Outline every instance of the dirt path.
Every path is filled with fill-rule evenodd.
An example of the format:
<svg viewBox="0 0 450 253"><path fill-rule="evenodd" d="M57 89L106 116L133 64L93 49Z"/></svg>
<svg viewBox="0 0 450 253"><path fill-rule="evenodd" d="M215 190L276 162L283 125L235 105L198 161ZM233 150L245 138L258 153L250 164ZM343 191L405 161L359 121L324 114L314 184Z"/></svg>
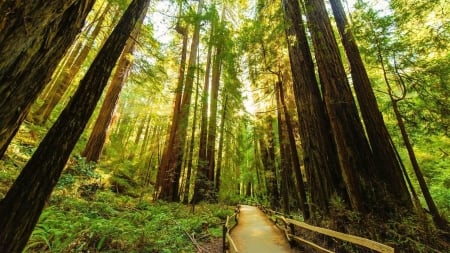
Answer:
<svg viewBox="0 0 450 253"><path fill-rule="evenodd" d="M237 246L239 251L243 253L279 253L286 252L293 253L298 251L291 249L287 241L279 230L265 215L259 208L251 206L242 205L240 210L239 223L237 227L232 231L231 235Z"/></svg>

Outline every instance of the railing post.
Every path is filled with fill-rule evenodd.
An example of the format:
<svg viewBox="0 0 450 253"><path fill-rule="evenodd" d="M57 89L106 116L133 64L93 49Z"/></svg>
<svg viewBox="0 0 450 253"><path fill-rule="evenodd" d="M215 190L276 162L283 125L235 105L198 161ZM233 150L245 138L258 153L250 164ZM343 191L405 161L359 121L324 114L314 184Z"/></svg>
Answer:
<svg viewBox="0 0 450 253"><path fill-rule="evenodd" d="M227 252L226 241L227 228L225 224L223 226L223 253L226 253Z"/></svg>

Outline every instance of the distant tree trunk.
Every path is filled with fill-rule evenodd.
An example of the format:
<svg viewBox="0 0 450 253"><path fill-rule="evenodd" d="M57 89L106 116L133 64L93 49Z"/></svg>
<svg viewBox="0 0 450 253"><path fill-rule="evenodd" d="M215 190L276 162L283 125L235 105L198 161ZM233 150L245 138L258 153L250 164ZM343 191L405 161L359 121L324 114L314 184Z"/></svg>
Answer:
<svg viewBox="0 0 450 253"><path fill-rule="evenodd" d="M80 31L87 15L93 6L94 0L57 0L53 1L37 0L35 1L1 1L0 6L0 94L1 99L0 106L0 157L2 157L8 146L28 112L32 104L47 83L59 62Z"/></svg>
<svg viewBox="0 0 450 253"><path fill-rule="evenodd" d="M50 96L48 97L37 111L33 113L33 119L34 123L40 124L44 124L49 118L51 113L68 89L72 83L72 82L82 66L93 46L96 38L100 33L102 27L103 21L110 9L111 4L108 4L98 19L97 23L94 28L92 32L85 35L91 37L86 41L82 42L81 39L78 43L82 46L78 54L74 55L72 54L68 60L68 65L58 78L55 84L52 88L50 92Z"/></svg>
<svg viewBox="0 0 450 253"><path fill-rule="evenodd" d="M178 201L179 199L178 192L182 163L187 132L187 128L189 117L189 113L196 66L197 52L199 44L200 30L200 20L197 20L195 24L192 39L187 72L184 84L184 88L180 106L179 109L178 122L172 122L172 124L176 124L175 136L166 145L166 150L161 163L158 174L158 178L156 191L157 191L156 199L162 199L168 201ZM203 0L199 0L197 14L201 15L203 7Z"/></svg>
<svg viewBox="0 0 450 253"><path fill-rule="evenodd" d="M288 214L290 213L290 200L289 195L290 182L289 178L292 172L291 168L292 166L290 157L291 157L290 149L289 149L287 133L285 128L285 124L282 113L282 107L279 90L277 89L278 85L281 81L275 82L275 89L278 92L275 92L277 107L278 134L279 144L280 167L281 183L280 191L282 199L282 204L284 212Z"/></svg>
<svg viewBox="0 0 450 253"><path fill-rule="evenodd" d="M401 164L396 154L394 145L391 141L389 133L386 127L381 113L378 108L377 102L368 76L357 45L352 33L348 26L348 22L346 17L345 12L340 0L330 0L336 22L349 63L351 67L351 73L353 84L358 100L358 102L366 130L375 159L378 183L382 185L379 189L384 191L382 193L389 202L394 202L398 206L412 209L412 203L408 189L403 176ZM391 210L395 211L396 207L392 207Z"/></svg>
<svg viewBox="0 0 450 253"><path fill-rule="evenodd" d="M216 172L214 188L215 186L215 192L218 194L220 190L221 178L222 162L223 156L222 158L224 142L224 137L225 123L227 114L228 100L228 95L225 95L225 97L223 103L222 113L221 117L220 130L219 128L220 134L219 143L217 155L217 161Z"/></svg>
<svg viewBox="0 0 450 253"><path fill-rule="evenodd" d="M301 143L304 154L303 162L308 180L312 215L315 214L327 215L331 198L335 194L344 200L348 200L340 170L334 141L331 134L331 127L329 121L316 78L315 69L302 17L302 13L298 1L294 0L284 0L283 5L288 24L286 29L292 74L293 78L293 85L299 122Z"/></svg>
<svg viewBox="0 0 450 253"><path fill-rule="evenodd" d="M88 141L82 154L86 159L88 161L92 161L97 162L101 155L107 135L108 129L112 121L113 115L123 86L128 76L129 69L131 68L132 63L129 56L133 51L135 43L135 38L129 39L122 54L115 72L110 84L101 108ZM137 35L136 31L135 35Z"/></svg>
<svg viewBox="0 0 450 253"><path fill-rule="evenodd" d="M177 86L175 92L175 96L174 100L173 111L168 138L162 154L160 165L157 175L155 189L154 198L155 200L160 198L166 199L170 199L169 193L165 193L164 192L165 196L159 196L163 190L163 184L167 190L171 186L170 182L166 181L166 170L169 163L170 158L174 155L173 152L172 146L175 141L177 129L179 126L179 120L181 108L181 100L182 100L186 66L187 51L188 41L188 28L181 25L180 21L178 19L175 29L182 37L182 45L179 69ZM180 11L179 15L181 15L182 6L180 5Z"/></svg>
<svg viewBox="0 0 450 253"><path fill-rule="evenodd" d="M284 112L284 114L289 142L290 154L292 161L293 169L295 174L298 187L298 191L300 196L300 202L299 204L302 211L304 219L307 220L310 218L309 208L307 204L308 202L306 195L306 191L301 170L294 134L292 125L290 115L287 109L282 82L278 80L277 84L282 108L281 108Z"/></svg>
<svg viewBox="0 0 450 253"><path fill-rule="evenodd" d="M212 24L211 28L209 41L208 46L208 50L206 59L205 74L204 84L202 96L201 115L200 135L199 140L199 149L198 156L197 171L196 182L194 188L194 195L192 200L197 202L202 201L205 199L206 192L209 191L211 183L208 179L208 165L207 154L208 114L208 107L210 79L211 66L212 52L212 41L214 34L214 24Z"/></svg>
<svg viewBox="0 0 450 253"><path fill-rule="evenodd" d="M339 50L323 0L306 0L306 14L308 18L308 25L314 47L314 51L322 87L322 91L325 103L331 124L331 128L336 145L341 169L352 208L362 213L366 213L373 208L380 208L380 215L384 207L375 205L376 201L376 187L373 182L374 172L375 167L372 153L363 128L358 112L346 75L340 55Z"/></svg>
<svg viewBox="0 0 450 253"><path fill-rule="evenodd" d="M401 113L398 106L398 102L404 99L406 95L406 86L401 76L398 72L398 70L395 66L395 73L397 77L398 81L403 88L403 93L401 97L397 98L394 95L389 81L387 77L387 71L384 64L384 60L379 50L378 56L384 75L384 79L388 89L388 93L390 97L392 104L393 109L396 117L397 123L401 133L403 141L407 150L410 161L418 181L421 190L426 203L428 207L434 223L436 226L444 231L449 231L450 228L447 220L443 217L441 215L432 197L425 180L421 170L418 162L416 158L414 150L409 138Z"/></svg>
<svg viewBox="0 0 450 253"><path fill-rule="evenodd" d="M220 82L221 71L222 65L222 43L216 47L216 52L214 58L212 73L211 87L210 106L210 112L208 132L207 145L208 174L208 181L214 183L215 167L216 140L217 124L217 118L218 98ZM217 192L214 191L214 186L213 184L211 189L212 196L212 200L215 201L217 200Z"/></svg>
<svg viewBox="0 0 450 253"><path fill-rule="evenodd" d="M78 89L72 99L49 131L4 198L0 203L0 226L2 230L0 234L0 252L8 252L13 253L22 251L34 228L49 196L56 184L73 148L92 114L118 58L122 51L128 38L140 16L145 13L149 3L147 0L133 0L116 27L95 59L85 76L81 81Z"/></svg>
<svg viewBox="0 0 450 253"><path fill-rule="evenodd" d="M193 156L195 144L195 140L197 123L198 99L199 95L199 69L197 69L197 80L195 97L194 102L194 109L192 126L191 135L188 151L187 158L186 174L184 182L183 204L184 203L186 204L189 203L190 187L191 176L193 164Z"/></svg>
<svg viewBox="0 0 450 253"><path fill-rule="evenodd" d="M272 119L269 117L266 122L268 126L267 133L268 133L267 140L262 137L260 138L261 158L263 164L265 169L266 181L269 202L272 209L275 209L279 207L279 195L276 175L277 175L276 171L275 154L275 147L273 137Z"/></svg>

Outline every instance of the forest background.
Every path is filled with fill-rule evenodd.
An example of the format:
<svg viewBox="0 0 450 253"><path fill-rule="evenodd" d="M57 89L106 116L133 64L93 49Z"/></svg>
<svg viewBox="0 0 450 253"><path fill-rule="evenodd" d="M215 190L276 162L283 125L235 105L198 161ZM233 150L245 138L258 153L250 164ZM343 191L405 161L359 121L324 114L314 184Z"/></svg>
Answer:
<svg viewBox="0 0 450 253"><path fill-rule="evenodd" d="M284 160L281 122L292 121L291 131L297 143L297 155L302 158L302 152L288 48L285 20L281 3L274 1L214 1L203 3L202 11L196 10L201 1L151 2L138 32L133 31L116 66L107 88L76 145L26 248L30 251L93 250L144 248L172 252L193 249L182 241L184 229L220 236L220 222L229 212L225 207L251 198L287 212L296 213L300 208L298 196L292 191L279 203L272 203L271 180L276 180L280 194L289 183L280 168ZM394 1L343 1L354 36L356 40L387 128L412 181L413 188L420 189L399 124L400 117L431 195L443 218L450 219L450 140L449 136L450 118L449 100L450 52L449 1ZM23 123L0 161L1 198L5 195L46 134L75 93L78 86L127 7L128 1L95 1L82 30L55 69L50 80L29 110ZM185 104L191 109L185 111L184 132L185 139L175 145L170 144L170 132L173 125L181 71L187 72L185 83L191 82L191 96ZM176 179L180 182L176 189L165 188L161 168L167 157L177 157L164 152L175 147L181 149L181 172ZM196 197L194 192L200 193L200 200L221 204L199 206L202 216L189 215L191 207L163 202L153 203L155 199L188 203ZM262 136L273 136L275 171L265 170ZM207 158L212 157L216 173L198 184L194 181ZM181 219L180 223L171 223L172 227L155 238L154 231L175 218ZM96 121L107 115L111 116L101 128L103 137L96 136ZM403 220L404 230L415 231L414 221ZM183 56L195 65L182 71ZM206 233L202 218L206 218L213 228ZM423 242L416 242L425 252L429 246ZM350 77L349 63L344 60L345 70ZM209 131L209 139L204 139L202 131ZM280 90L284 91L284 102L280 101ZM428 206L423 197L419 196L423 206ZM109 105L110 113L100 113ZM198 185L211 191L196 190ZM397 244L406 238L399 235ZM283 81L283 88L277 86L279 80ZM115 86L116 94L108 97ZM197 38L190 36L198 29ZM202 153L202 148L214 151ZM197 49L191 46L197 40ZM211 86L204 86L207 79ZM339 201L333 205L339 209Z"/></svg>

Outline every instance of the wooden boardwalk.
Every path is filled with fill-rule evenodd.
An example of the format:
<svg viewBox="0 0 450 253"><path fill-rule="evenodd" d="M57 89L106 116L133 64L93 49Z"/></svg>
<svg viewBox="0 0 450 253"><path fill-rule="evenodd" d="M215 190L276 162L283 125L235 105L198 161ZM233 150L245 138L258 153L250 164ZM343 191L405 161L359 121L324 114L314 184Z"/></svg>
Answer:
<svg viewBox="0 0 450 253"><path fill-rule="evenodd" d="M280 253L287 252L292 253L300 251L293 249L291 249L289 244L277 226L273 224L259 208L252 206L242 205L240 209L239 223L230 234L235 242L240 253Z"/></svg>

